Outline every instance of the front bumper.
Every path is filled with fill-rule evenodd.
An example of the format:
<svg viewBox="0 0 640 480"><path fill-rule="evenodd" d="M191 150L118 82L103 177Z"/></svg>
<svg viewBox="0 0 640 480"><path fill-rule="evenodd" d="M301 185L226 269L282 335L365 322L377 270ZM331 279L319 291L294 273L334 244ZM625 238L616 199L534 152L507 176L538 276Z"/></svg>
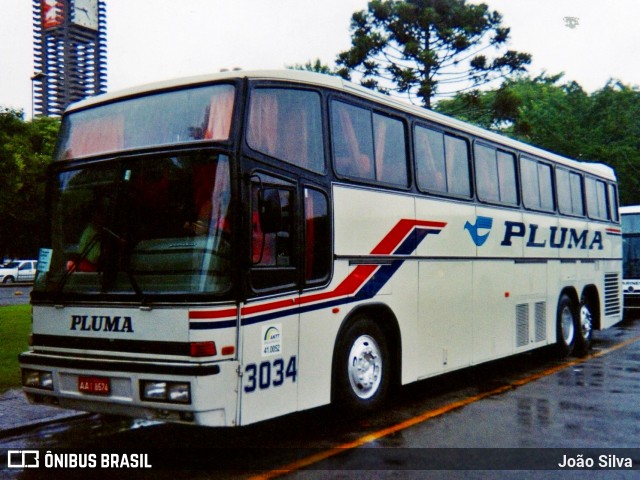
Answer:
<svg viewBox="0 0 640 480"><path fill-rule="evenodd" d="M31 402L51 404L64 408L107 414L125 415L130 417L211 426L233 426L237 424L238 361L231 361L199 363L191 362L176 362L105 358L91 358L31 352L25 352L18 357L23 372L51 372L52 384L46 388L23 385L23 389ZM177 403L155 399L143 399L141 385L145 381L189 383L190 401ZM110 387L108 393L88 393L80 390L80 379L89 377L105 379Z"/></svg>

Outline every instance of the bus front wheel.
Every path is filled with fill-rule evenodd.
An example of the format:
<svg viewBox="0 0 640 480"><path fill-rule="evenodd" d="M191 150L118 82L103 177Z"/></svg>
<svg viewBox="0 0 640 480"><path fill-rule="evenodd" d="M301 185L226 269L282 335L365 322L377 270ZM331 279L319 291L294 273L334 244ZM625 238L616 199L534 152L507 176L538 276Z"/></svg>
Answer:
<svg viewBox="0 0 640 480"><path fill-rule="evenodd" d="M380 406L384 401L389 391L391 370L390 365L390 358L387 341L380 327L373 321L366 317L360 317L351 324L343 333L337 347L334 368L335 400L338 406L351 410L370 411Z"/></svg>
<svg viewBox="0 0 640 480"><path fill-rule="evenodd" d="M578 325L576 311L574 303L568 295L564 294L560 298L557 310L557 340L556 345L559 355L563 357L571 354L575 348L578 329Z"/></svg>

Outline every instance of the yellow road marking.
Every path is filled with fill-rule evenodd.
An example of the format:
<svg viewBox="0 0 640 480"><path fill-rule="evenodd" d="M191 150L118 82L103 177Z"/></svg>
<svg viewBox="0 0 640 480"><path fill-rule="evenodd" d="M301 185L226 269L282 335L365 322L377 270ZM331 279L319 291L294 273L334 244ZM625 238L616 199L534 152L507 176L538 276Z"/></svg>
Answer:
<svg viewBox="0 0 640 480"><path fill-rule="evenodd" d="M603 356L640 340L640 335L611 347L565 363L547 369L486 392L469 397L426 412L394 425L368 434L354 440L306 457L279 468L250 477L250 480L267 480L276 478L299 470L332 457L348 450L354 449L413 426L476 402L485 398L503 393L517 388L565 369L585 362L589 360Z"/></svg>

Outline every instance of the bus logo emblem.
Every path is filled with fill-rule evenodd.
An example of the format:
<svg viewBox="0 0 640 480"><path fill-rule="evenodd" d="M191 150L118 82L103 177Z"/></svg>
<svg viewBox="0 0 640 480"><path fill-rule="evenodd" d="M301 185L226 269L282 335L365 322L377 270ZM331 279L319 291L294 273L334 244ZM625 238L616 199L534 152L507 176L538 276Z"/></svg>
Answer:
<svg viewBox="0 0 640 480"><path fill-rule="evenodd" d="M468 231L471 238L474 242L477 247L481 246L485 243L488 238L493 223L493 219L491 217L477 216L475 225L473 225L468 221L464 224L464 229ZM489 230L485 233L481 235L480 230Z"/></svg>
<svg viewBox="0 0 640 480"><path fill-rule="evenodd" d="M40 464L39 460L39 456L40 452L37 450L9 450L7 460L8 460L7 464L8 468L18 468L22 469L27 468L38 468Z"/></svg>

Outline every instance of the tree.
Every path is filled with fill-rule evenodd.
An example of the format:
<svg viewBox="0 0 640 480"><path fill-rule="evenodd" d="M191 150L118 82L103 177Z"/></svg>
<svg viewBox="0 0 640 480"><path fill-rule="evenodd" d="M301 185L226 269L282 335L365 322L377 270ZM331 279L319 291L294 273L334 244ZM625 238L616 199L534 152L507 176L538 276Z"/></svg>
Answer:
<svg viewBox="0 0 640 480"><path fill-rule="evenodd" d="M640 204L640 93L640 89L630 87L616 81L609 81L604 88L589 95L575 82L560 83L563 74L548 76L543 74L534 78L524 77L507 81L498 90L460 94L453 99L440 101L437 106L438 111L499 132L559 154L583 161L594 161L608 164L617 171L621 204Z"/></svg>
<svg viewBox="0 0 640 480"><path fill-rule="evenodd" d="M337 56L338 74L349 80L354 73L360 75L362 85L387 93L395 92L407 95L413 103L417 100L430 109L434 97L471 89L516 72L524 71L532 58L529 54L508 50L490 59L485 52L502 50L509 38L510 29L502 26L502 17L498 12L492 11L484 4L467 4L465 0L371 0L367 9L354 13L351 20L352 44L350 49Z"/></svg>
<svg viewBox="0 0 640 480"><path fill-rule="evenodd" d="M329 65L323 64L321 60L318 58L313 61L307 61L304 65L298 64L290 65L285 68L295 70L299 70L332 75L336 73Z"/></svg>
<svg viewBox="0 0 640 480"><path fill-rule="evenodd" d="M41 117L29 122L23 121L22 112L10 109L0 108L0 167L3 173L3 187L0 191L0 259L6 256L15 257L34 257L39 247L44 245L47 225L45 209L45 195L46 171L52 156L59 125L59 120L46 117Z"/></svg>
<svg viewBox="0 0 640 480"><path fill-rule="evenodd" d="M631 87L611 79L604 87L591 95L591 102L589 110L583 121L583 127L586 131L584 136L589 142L588 157L607 163L616 169L618 177L621 204L627 205L634 204L640 204L640 121L640 89L636 87Z"/></svg>
<svg viewBox="0 0 640 480"><path fill-rule="evenodd" d="M589 97L576 82L558 84L563 74L551 76L543 74L534 78L524 77L508 80L497 90L481 92L476 91L457 95L454 99L440 101L436 108L439 112L451 115L492 130L509 135L525 142L542 146L547 149L563 155L581 159L585 153L585 143L583 123L589 108Z"/></svg>

